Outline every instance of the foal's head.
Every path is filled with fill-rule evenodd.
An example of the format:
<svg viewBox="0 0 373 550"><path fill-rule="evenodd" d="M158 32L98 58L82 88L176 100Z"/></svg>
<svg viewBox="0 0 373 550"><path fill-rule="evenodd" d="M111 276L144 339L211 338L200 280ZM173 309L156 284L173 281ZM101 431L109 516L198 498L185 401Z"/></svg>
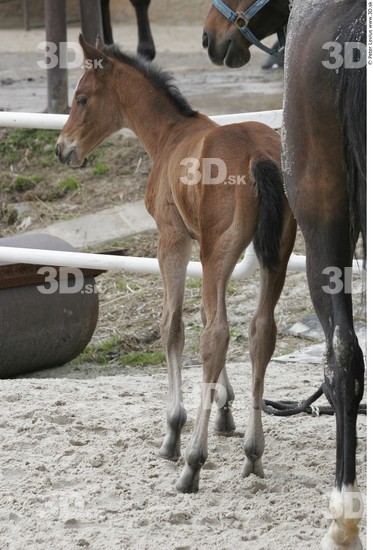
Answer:
<svg viewBox="0 0 373 550"><path fill-rule="evenodd" d="M104 45L101 40L97 39L95 47L88 44L80 34L79 40L83 50L86 70L77 85L69 117L59 136L56 147L56 153L60 161L74 167L78 167L82 165L86 156L107 137L124 126L125 122L118 106L119 100L115 83L115 61L103 52Z"/></svg>
<svg viewBox="0 0 373 550"><path fill-rule="evenodd" d="M99 38L94 47L90 45L80 35L79 40L84 53L86 70L77 85L69 118L62 130L56 146L56 153L60 161L74 167L81 166L87 154L112 133L124 127L130 127L136 131L142 130L146 132L149 128L149 116L146 112L151 113L153 124L161 123L169 114L173 122L177 116L194 117L197 113L191 107L175 85L172 76L140 57L132 57L121 51L116 45L105 46Z"/></svg>

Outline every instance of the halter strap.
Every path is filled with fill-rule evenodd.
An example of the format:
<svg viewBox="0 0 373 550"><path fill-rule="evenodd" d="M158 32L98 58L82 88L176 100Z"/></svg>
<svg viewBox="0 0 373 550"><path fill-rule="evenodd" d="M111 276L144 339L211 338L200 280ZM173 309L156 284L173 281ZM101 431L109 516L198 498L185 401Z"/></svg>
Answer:
<svg viewBox="0 0 373 550"><path fill-rule="evenodd" d="M284 52L285 40L285 29L282 29L277 33L279 42L279 48L277 49L266 47L252 32L248 26L251 18L255 16L258 12L270 2L270 0L258 0L244 12L235 12L231 9L221 0L212 0L213 4L219 12L231 22L235 24L238 29L245 37L248 41L267 53L271 55L282 56Z"/></svg>

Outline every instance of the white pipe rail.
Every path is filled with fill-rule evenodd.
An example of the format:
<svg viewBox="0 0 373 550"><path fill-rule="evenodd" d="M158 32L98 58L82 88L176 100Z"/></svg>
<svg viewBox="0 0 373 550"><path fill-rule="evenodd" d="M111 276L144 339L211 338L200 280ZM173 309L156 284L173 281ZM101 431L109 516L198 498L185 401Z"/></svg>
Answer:
<svg viewBox="0 0 373 550"><path fill-rule="evenodd" d="M6 112L0 112L0 127L26 128L35 129L42 129L61 130L68 118L68 115L58 114L27 113L21 112ZM210 118L219 124L223 125L247 121L256 121L261 122L275 129L280 129L282 122L282 110L274 110L272 111L265 111L212 116ZM125 130L126 134L130 131Z"/></svg>
<svg viewBox="0 0 373 550"><path fill-rule="evenodd" d="M19 263L46 266L71 267L72 268L87 269L110 270L118 271L122 270L133 273L160 274L159 264L157 258L150 258L87 253L59 251L26 248L10 247L0 247L0 261L15 264ZM241 279L249 276L255 272L259 265L256 255L251 245L246 250L243 260L237 264L231 278L234 279ZM187 276L196 277L202 277L202 266L200 262L192 261L188 263L187 272Z"/></svg>
<svg viewBox="0 0 373 550"><path fill-rule="evenodd" d="M15 264L23 263L44 266L54 266L87 269L110 270L118 271L122 270L133 273L160 274L158 259L150 258L126 256L116 256L104 254L58 251L49 250L0 246L0 263L5 262ZM246 250L243 260L236 265L230 279L237 280L251 276L259 268L259 263L254 251L252 243ZM300 255L292 254L289 260L288 270L298 271L305 269L305 257ZM200 262L190 261L187 268L187 276L196 277L202 277L202 266ZM362 274L364 270L362 260L354 260L352 270L353 274Z"/></svg>

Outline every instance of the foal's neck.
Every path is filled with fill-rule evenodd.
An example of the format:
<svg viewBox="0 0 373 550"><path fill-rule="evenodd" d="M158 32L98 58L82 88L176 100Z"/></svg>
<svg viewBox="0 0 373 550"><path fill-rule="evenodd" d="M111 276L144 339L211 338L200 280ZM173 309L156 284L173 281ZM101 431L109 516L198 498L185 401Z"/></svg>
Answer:
<svg viewBox="0 0 373 550"><path fill-rule="evenodd" d="M146 149L149 155L153 160L160 154L168 140L185 130L187 126L195 124L202 116L197 114L192 117L185 116L181 111L167 96L164 91L158 89L137 70L126 66L122 73L123 77L122 81L119 85L118 93L127 127L133 130Z"/></svg>

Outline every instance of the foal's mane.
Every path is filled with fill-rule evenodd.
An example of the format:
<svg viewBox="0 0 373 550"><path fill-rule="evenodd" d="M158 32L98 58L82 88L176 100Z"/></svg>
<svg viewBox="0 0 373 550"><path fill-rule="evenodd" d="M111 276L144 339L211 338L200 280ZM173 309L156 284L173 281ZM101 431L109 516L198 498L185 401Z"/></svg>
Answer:
<svg viewBox="0 0 373 550"><path fill-rule="evenodd" d="M118 45L114 44L109 46L105 46L102 50L104 54L140 71L154 86L165 94L175 107L179 109L184 116L192 117L196 115L197 111L193 110L189 103L179 90L175 83L175 80L173 76L160 68L155 64L148 61L140 56L131 56L121 51Z"/></svg>

